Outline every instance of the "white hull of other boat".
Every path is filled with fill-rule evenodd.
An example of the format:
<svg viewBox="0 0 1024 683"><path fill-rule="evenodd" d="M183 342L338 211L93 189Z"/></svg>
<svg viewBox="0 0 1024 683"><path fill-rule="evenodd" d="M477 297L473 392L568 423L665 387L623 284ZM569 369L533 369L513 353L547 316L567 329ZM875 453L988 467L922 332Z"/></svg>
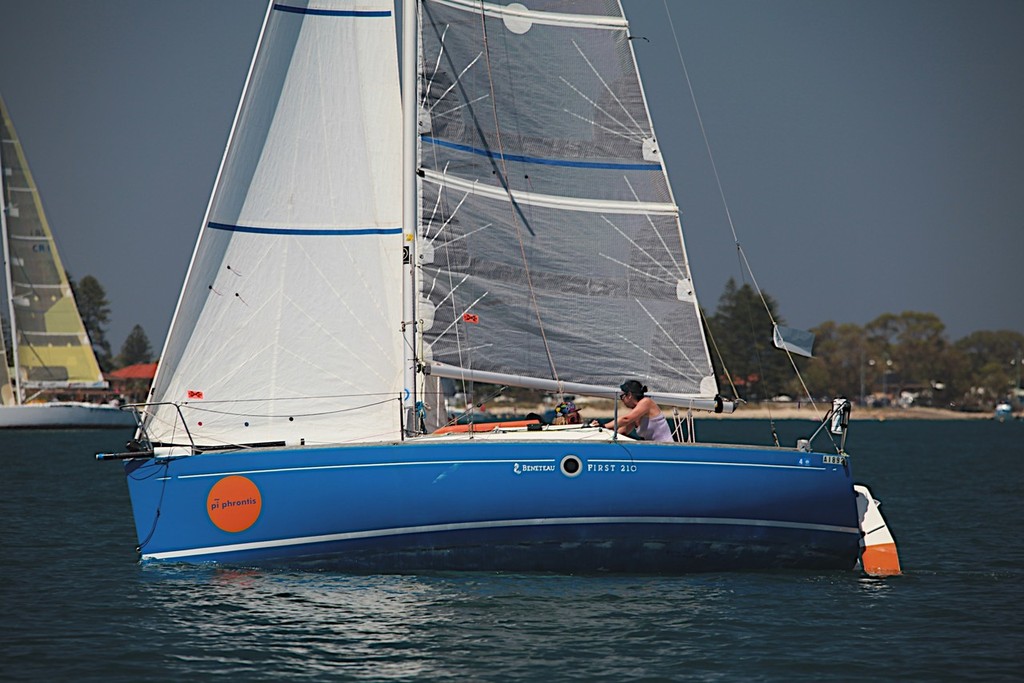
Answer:
<svg viewBox="0 0 1024 683"><path fill-rule="evenodd" d="M116 406L81 402L52 402L48 403L7 406L0 409L0 429L44 429L65 428L69 429L90 428L131 428L136 424L132 413L122 410Z"/></svg>

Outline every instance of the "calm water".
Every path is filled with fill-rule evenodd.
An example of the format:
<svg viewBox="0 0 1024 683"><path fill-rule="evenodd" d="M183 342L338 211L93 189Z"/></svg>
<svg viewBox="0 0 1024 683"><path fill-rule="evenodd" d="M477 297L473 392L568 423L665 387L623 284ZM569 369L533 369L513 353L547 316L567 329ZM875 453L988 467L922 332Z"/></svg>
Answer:
<svg viewBox="0 0 1024 683"><path fill-rule="evenodd" d="M854 422L848 443L857 479L869 483L897 537L906 574L883 581L850 572L725 573L677 577L595 577L471 574L368 576L182 568L143 568L136 564L127 492L117 464L94 462L93 452L118 448L129 435L115 432L2 433L0 445L5 467L0 482L0 680L176 681L215 677L226 680L457 680L464 681L851 680L1024 680L1024 423L966 422ZM753 442L766 435L766 422L698 422L698 436L707 441L726 433ZM784 444L806 435L803 423L778 426Z"/></svg>

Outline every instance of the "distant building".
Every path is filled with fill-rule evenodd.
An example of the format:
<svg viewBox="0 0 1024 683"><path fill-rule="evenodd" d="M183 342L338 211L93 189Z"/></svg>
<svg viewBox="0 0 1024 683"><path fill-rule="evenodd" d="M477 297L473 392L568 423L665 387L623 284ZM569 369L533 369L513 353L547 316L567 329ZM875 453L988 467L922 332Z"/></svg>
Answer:
<svg viewBox="0 0 1024 683"><path fill-rule="evenodd" d="M104 374L105 379L109 382L112 391L122 396L127 403L141 403L146 401L157 367L157 362L151 363L135 364Z"/></svg>

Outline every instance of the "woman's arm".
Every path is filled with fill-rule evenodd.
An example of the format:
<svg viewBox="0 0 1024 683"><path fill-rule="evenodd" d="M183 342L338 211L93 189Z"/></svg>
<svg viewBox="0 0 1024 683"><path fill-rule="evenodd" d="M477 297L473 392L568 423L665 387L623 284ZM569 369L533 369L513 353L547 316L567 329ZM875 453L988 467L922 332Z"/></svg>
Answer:
<svg viewBox="0 0 1024 683"><path fill-rule="evenodd" d="M649 412L653 403L652 399L645 397L639 401L637 405L625 415L619 417L617 425L614 420L607 423L603 426L608 429L618 429L619 433L627 434L634 429Z"/></svg>

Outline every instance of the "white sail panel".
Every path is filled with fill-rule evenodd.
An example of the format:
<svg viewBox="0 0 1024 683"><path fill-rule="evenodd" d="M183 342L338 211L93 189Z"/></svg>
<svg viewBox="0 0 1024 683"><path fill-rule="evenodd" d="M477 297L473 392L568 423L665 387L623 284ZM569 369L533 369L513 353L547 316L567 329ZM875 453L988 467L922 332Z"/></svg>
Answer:
<svg viewBox="0 0 1024 683"><path fill-rule="evenodd" d="M509 378L529 377L608 392L628 378L641 379L653 392L679 399L713 399L717 391L675 204L655 138L620 5L616 2L540 0L506 6L457 0L426 0L422 7L421 111L419 119L421 175L420 298L431 302L432 326L424 334L432 361L448 367Z"/></svg>
<svg viewBox="0 0 1024 683"><path fill-rule="evenodd" d="M272 5L156 379L152 401L177 404L153 408L145 426L152 441L212 446L235 443L364 441L397 436L400 427L401 361L401 128L394 18L390 2L280 2Z"/></svg>

